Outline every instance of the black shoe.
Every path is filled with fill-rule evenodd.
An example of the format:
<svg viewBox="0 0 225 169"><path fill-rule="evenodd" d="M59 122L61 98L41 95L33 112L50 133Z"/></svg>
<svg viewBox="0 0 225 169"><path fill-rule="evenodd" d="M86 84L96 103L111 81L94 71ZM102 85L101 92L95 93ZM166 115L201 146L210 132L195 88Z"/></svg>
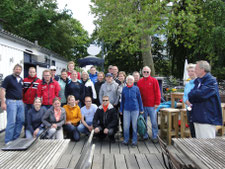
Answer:
<svg viewBox="0 0 225 169"><path fill-rule="evenodd" d="M132 143L131 146L133 148L137 147L137 143Z"/></svg>
<svg viewBox="0 0 225 169"><path fill-rule="evenodd" d="M159 142L158 139L159 138L153 138L152 141L155 145L156 144Z"/></svg>
<svg viewBox="0 0 225 169"><path fill-rule="evenodd" d="M128 142L123 141L122 143L123 145L128 146Z"/></svg>

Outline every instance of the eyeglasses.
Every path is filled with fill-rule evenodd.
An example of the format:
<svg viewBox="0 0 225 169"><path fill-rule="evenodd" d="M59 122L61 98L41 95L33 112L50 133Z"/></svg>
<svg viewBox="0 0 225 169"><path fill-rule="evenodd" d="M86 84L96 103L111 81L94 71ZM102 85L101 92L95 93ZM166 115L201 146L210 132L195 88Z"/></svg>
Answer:
<svg viewBox="0 0 225 169"><path fill-rule="evenodd" d="M90 101L84 101L87 102L92 102Z"/></svg>
<svg viewBox="0 0 225 169"><path fill-rule="evenodd" d="M103 100L103 102L107 102L109 100Z"/></svg>
<svg viewBox="0 0 225 169"><path fill-rule="evenodd" d="M143 73L149 73L149 71L143 71Z"/></svg>
<svg viewBox="0 0 225 169"><path fill-rule="evenodd" d="M51 69L51 71L56 71L56 69Z"/></svg>

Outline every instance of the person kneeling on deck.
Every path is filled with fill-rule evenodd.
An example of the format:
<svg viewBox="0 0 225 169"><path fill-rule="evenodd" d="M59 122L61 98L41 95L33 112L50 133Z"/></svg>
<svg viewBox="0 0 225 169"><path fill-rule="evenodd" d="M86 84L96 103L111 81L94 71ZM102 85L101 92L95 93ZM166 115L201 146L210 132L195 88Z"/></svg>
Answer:
<svg viewBox="0 0 225 169"><path fill-rule="evenodd" d="M108 135L109 138L111 142L115 142L115 140L114 136L118 129L118 116L117 111L109 101L109 97L107 96L103 96L102 103L97 110L94 116L93 123L93 124L95 135L101 139L103 139Z"/></svg>
<svg viewBox="0 0 225 169"><path fill-rule="evenodd" d="M82 116L81 117L81 112L80 108L77 103L78 103L73 95L69 95L67 99L67 105L64 105L63 108L65 109L66 113L66 123L64 127L64 129L67 133L67 137L68 135L72 140L77 141L81 140L80 139L80 134L77 127L78 127L79 124Z"/></svg>
<svg viewBox="0 0 225 169"><path fill-rule="evenodd" d="M93 127L92 122L93 124L93 121L94 115L98 107L94 104L92 104L92 100L91 97L87 96L85 98L85 107L84 105L81 109L82 117L81 122L82 122L78 127L78 131L81 133L88 134L92 131Z"/></svg>
<svg viewBox="0 0 225 169"><path fill-rule="evenodd" d="M47 127L49 128L47 136L47 138L59 139L63 139L64 138L63 133L62 127L65 123L66 117L65 109L61 107L61 102L59 98L57 97L56 96L53 100L53 106L47 110L47 111L44 115L42 119L42 123Z"/></svg>

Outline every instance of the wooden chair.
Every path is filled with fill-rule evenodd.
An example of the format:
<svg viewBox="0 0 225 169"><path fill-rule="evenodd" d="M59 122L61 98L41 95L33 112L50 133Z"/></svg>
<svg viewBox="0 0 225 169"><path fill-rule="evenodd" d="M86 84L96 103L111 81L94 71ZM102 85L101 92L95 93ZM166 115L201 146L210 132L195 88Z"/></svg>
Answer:
<svg viewBox="0 0 225 169"><path fill-rule="evenodd" d="M190 129L186 127L186 124L188 124L187 110L185 109L181 109L180 112L181 115L180 118L181 116L180 120L181 124L180 122L180 132L181 138L191 137Z"/></svg>
<svg viewBox="0 0 225 169"><path fill-rule="evenodd" d="M162 138L165 134L166 132L167 141L170 146L172 138L174 135L177 139L178 137L178 118L180 110L179 109L169 108L164 108L160 110L160 135Z"/></svg>
<svg viewBox="0 0 225 169"><path fill-rule="evenodd" d="M163 142L163 141L158 135L158 141L159 139L160 146L162 150L162 156L164 164L164 165L166 168L167 169L197 169L197 168L189 164L187 165L180 162L167 148L167 146L165 142Z"/></svg>

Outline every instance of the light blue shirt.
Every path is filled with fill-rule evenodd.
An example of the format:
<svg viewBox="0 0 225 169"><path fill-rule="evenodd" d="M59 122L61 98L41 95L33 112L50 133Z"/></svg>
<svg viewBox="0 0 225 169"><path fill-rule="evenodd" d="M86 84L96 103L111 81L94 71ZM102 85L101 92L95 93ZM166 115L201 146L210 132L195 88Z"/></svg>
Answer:
<svg viewBox="0 0 225 169"><path fill-rule="evenodd" d="M195 79L191 80L185 85L183 100L184 104L188 99L188 93L194 88L195 84L194 83Z"/></svg>
<svg viewBox="0 0 225 169"><path fill-rule="evenodd" d="M84 116L86 122L88 123L92 123L93 121L94 115L98 107L94 104L91 104L91 106L88 110L86 107L87 106L83 106L81 109L82 116Z"/></svg>

